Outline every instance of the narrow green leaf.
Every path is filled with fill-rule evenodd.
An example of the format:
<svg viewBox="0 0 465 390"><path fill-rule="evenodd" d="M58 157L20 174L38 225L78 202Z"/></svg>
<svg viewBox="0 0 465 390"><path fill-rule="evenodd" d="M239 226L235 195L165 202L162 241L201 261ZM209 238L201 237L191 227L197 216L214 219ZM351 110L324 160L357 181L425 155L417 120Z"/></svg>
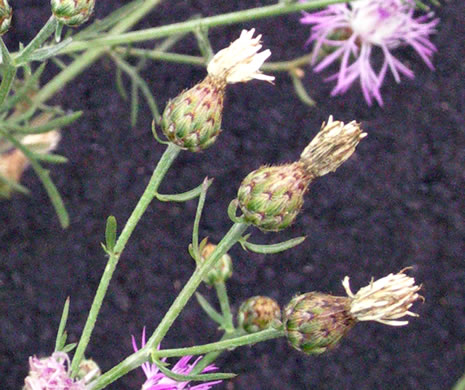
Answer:
<svg viewBox="0 0 465 390"><path fill-rule="evenodd" d="M54 154L33 153L34 158L39 161L42 161L47 162L53 164L60 164L67 163L68 159L65 157L60 155Z"/></svg>
<svg viewBox="0 0 465 390"><path fill-rule="evenodd" d="M158 143L166 145L170 144L170 142L162 140L163 139L159 138L156 128L157 122L156 118L154 118L154 120L152 122L152 132L155 139Z"/></svg>
<svg viewBox="0 0 465 390"><path fill-rule="evenodd" d="M223 325L224 320L221 314L212 307L208 301L204 298L202 294L201 294L197 292L195 294L197 300L201 307L210 318L221 326Z"/></svg>
<svg viewBox="0 0 465 390"><path fill-rule="evenodd" d="M301 78L296 75L295 72L291 72L289 73L292 79L295 92L298 97L302 102L308 106L312 107L315 106L316 102L310 97L305 88L302 82Z"/></svg>
<svg viewBox="0 0 465 390"><path fill-rule="evenodd" d="M116 242L117 224L116 218L113 216L109 216L106 223L105 237L106 243L105 247L107 251L108 251L112 252L114 248Z"/></svg>
<svg viewBox="0 0 465 390"><path fill-rule="evenodd" d="M124 83L122 76L122 71L120 67L116 67L116 78L115 76L116 87L118 92L125 102L128 98L128 95L125 88Z"/></svg>
<svg viewBox="0 0 465 390"><path fill-rule="evenodd" d="M43 168L37 161L33 153L26 147L8 133L1 129L0 128L0 133L12 143L17 149L21 150L28 159L32 167L41 181L45 188L59 219L60 223L63 228L67 228L69 225L69 216L67 212L62 199L56 187L50 178L48 171Z"/></svg>
<svg viewBox="0 0 465 390"><path fill-rule="evenodd" d="M65 302L57 334L55 346L55 352L60 351L64 348L66 341L66 334L65 329L68 317L69 311L70 302L70 298L68 297Z"/></svg>
<svg viewBox="0 0 465 390"><path fill-rule="evenodd" d="M198 249L199 245L198 238L199 226L204 205L207 191L211 183L206 176L203 182L201 187L201 191L199 197L197 209L193 227L192 240L192 244L193 252L196 258L200 258L200 254Z"/></svg>
<svg viewBox="0 0 465 390"><path fill-rule="evenodd" d="M166 368L164 363L157 359L154 359L154 362L163 374L170 378L179 382L194 381L198 381L203 382L215 380L223 380L233 378L238 375L231 373L219 373L209 374L191 375L187 375L177 374Z"/></svg>
<svg viewBox="0 0 465 390"><path fill-rule="evenodd" d="M157 193L155 196L159 201L168 202L183 202L194 199L200 196L204 183L203 183L193 189L183 193L177 194L161 194ZM209 179L207 185L210 186L213 181L213 179Z"/></svg>
<svg viewBox="0 0 465 390"><path fill-rule="evenodd" d="M8 98L5 102L0 108L0 112L7 111L14 107L18 102L25 98L30 91L38 84L40 77L45 69L46 63L40 65L32 76L26 79L22 87L18 89L14 95Z"/></svg>
<svg viewBox="0 0 465 390"><path fill-rule="evenodd" d="M238 203L237 199L233 199L229 204L227 212L230 219L235 223L244 223L244 217L242 216L237 216L236 211L237 213Z"/></svg>
<svg viewBox="0 0 465 390"><path fill-rule="evenodd" d="M16 67L9 65L5 65L0 86L0 107L2 106L8 96L12 86L14 80L16 75L17 69Z"/></svg>
<svg viewBox="0 0 465 390"><path fill-rule="evenodd" d="M130 113L131 119L131 126L134 127L136 126L138 113L139 111L139 101L138 86L134 79L133 78L131 85L131 115Z"/></svg>
<svg viewBox="0 0 465 390"><path fill-rule="evenodd" d="M11 64L12 60L11 56L8 49L4 43L2 38L0 36L0 44L1 62L2 64L7 65Z"/></svg>
<svg viewBox="0 0 465 390"><path fill-rule="evenodd" d="M290 240L275 244L261 245L248 242L247 238L243 238L239 241L243 248L251 251L256 253L267 254L272 254L281 252L292 248L302 243L307 237L301 237L295 238Z"/></svg>
<svg viewBox="0 0 465 390"><path fill-rule="evenodd" d="M3 185L7 187L7 189L11 189L18 192L25 194L29 194L30 192L28 189L19 183L13 180L11 180L5 177L0 174L0 190L3 189Z"/></svg>
<svg viewBox="0 0 465 390"><path fill-rule="evenodd" d="M200 24L198 28L194 30L194 34L197 40L197 42L198 46L203 58L205 59L207 63L210 61L214 54L208 36L208 30L209 29L204 26L201 25Z"/></svg>
<svg viewBox="0 0 465 390"><path fill-rule="evenodd" d="M70 343L72 344L67 344L67 345L63 347L62 351L66 353L68 353L72 351L76 346L78 344L74 343Z"/></svg>
<svg viewBox="0 0 465 390"><path fill-rule="evenodd" d="M68 38L55 45L51 46L44 47L36 50L29 56L29 61L44 61L54 56L58 53L64 48L70 44L73 40L72 38Z"/></svg>
<svg viewBox="0 0 465 390"><path fill-rule="evenodd" d="M81 111L67 115L51 120L46 123L42 125L36 126L20 126L15 124L7 123L9 122L0 123L0 126L5 129L12 132L26 134L35 134L44 133L53 130L57 129L62 128L72 123L79 118L80 118L83 112Z"/></svg>

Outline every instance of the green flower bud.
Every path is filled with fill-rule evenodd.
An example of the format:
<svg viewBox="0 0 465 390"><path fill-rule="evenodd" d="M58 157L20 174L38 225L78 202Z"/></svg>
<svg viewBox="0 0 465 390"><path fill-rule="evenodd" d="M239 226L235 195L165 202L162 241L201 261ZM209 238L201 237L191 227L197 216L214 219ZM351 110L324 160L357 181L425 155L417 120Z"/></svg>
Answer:
<svg viewBox="0 0 465 390"><path fill-rule="evenodd" d="M223 105L223 101L226 85L226 80L208 76L204 80L192 88L182 93L168 103L162 116L161 127L163 132L168 140L182 148L195 152L201 151L214 143L221 130L221 125Z"/></svg>
<svg viewBox="0 0 465 390"><path fill-rule="evenodd" d="M316 292L312 292L294 297L285 309L284 316L284 325L288 341L294 348L307 354L319 354L323 353L327 350L336 346L341 338L351 329L357 320L350 314L350 308L351 300L347 297L337 297L326 294Z"/></svg>
<svg viewBox="0 0 465 390"><path fill-rule="evenodd" d="M12 16L12 10L10 6L9 5L7 0L0 0L0 36L6 33L9 29L11 24Z"/></svg>
<svg viewBox="0 0 465 390"><path fill-rule="evenodd" d="M61 23L71 27L75 27L80 25L86 22L89 18L94 10L95 0L51 0L51 4L52 12L56 19Z"/></svg>
<svg viewBox="0 0 465 390"><path fill-rule="evenodd" d="M229 279L232 275L233 271L232 259L228 254L224 254L215 265L208 273L204 280L205 283L212 286L218 283L224 282ZM201 254L201 260L206 261L213 252L217 246L206 241L203 241L200 246Z"/></svg>
<svg viewBox="0 0 465 390"><path fill-rule="evenodd" d="M278 231L283 229L290 225L294 220L299 212L303 204L303 197L307 189L312 177L307 174L299 161L295 163L278 166L262 167L252 172L244 179L239 188L237 197L238 203L244 215L246 221L253 224L262 230L267 231Z"/></svg>
<svg viewBox="0 0 465 390"><path fill-rule="evenodd" d="M275 324L279 323L281 320L281 313L280 308L277 302L269 297L261 296L256 296L248 299L240 306L237 319L239 326L249 333L254 333L268 328Z"/></svg>
<svg viewBox="0 0 465 390"><path fill-rule="evenodd" d="M79 369L77 374L77 378L84 381L87 384L101 375L101 371L98 365L94 360L90 359L84 359L80 362L79 366Z"/></svg>

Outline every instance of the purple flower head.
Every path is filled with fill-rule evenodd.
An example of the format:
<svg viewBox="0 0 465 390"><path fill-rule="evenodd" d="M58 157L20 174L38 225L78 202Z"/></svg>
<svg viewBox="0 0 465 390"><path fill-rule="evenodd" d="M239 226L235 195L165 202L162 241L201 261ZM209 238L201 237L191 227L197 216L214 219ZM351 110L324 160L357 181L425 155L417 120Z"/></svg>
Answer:
<svg viewBox="0 0 465 390"><path fill-rule="evenodd" d="M34 356L29 358L29 364L30 368L28 376L25 379L24 390L85 390L86 388L83 380L75 381L70 378L69 371L70 363L68 355L63 352L55 352L49 357L41 359Z"/></svg>
<svg viewBox="0 0 465 390"><path fill-rule="evenodd" d="M147 379L140 390L180 390L184 389L197 390L206 390L210 389L215 385L222 382L221 380L217 381L206 382L193 386L189 385L189 381L183 382L178 382L168 377L164 374L160 372L158 367L154 364L147 362L141 365ZM197 358L193 363L189 363L193 356L184 356L177 362L171 370L177 374L186 375L190 373L201 358L202 357ZM218 369L213 365L208 365L201 373L206 373ZM144 348L146 341L145 328L144 326L141 342L141 348ZM133 335L132 338L132 343L134 351L138 351L137 343Z"/></svg>
<svg viewBox="0 0 465 390"><path fill-rule="evenodd" d="M433 13L414 18L415 4L413 0L358 0L348 4L341 4L331 5L321 11L313 13L304 13L300 23L312 25L311 34L307 44L314 42L314 49L311 62L313 66L321 59L322 50L329 53L314 68L315 72L320 72L336 61L340 60L339 71L326 80L336 80L336 85L331 94L332 96L345 93L356 79L360 79L361 89L368 104L372 105L373 97L381 106L383 102L380 92L380 87L389 68L396 82L400 83L400 73L412 79L414 72L401 62L392 54L392 50L402 46L410 45L418 54L430 69L434 69L431 58L436 48L429 39L429 35L435 32L435 27L439 20L433 18ZM372 66L372 56L375 52L374 47L382 53L384 57L381 67L376 71Z"/></svg>

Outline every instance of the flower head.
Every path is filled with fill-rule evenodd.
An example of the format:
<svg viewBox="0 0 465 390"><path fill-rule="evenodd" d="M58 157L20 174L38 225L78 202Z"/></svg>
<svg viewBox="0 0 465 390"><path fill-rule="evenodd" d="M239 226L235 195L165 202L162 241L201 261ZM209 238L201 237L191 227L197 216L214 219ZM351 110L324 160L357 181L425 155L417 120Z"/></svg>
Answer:
<svg viewBox="0 0 465 390"><path fill-rule="evenodd" d="M239 38L230 44L230 46L219 51L208 64L207 69L209 75L223 79L229 84L248 81L254 79L269 81L273 81L275 77L262 74L259 69L271 54L270 50L266 50L258 53L262 46L260 43L261 34L254 38L255 29L248 30L243 30Z"/></svg>
<svg viewBox="0 0 465 390"><path fill-rule="evenodd" d="M372 281L368 286L362 288L354 295L351 290L348 276L345 277L342 283L348 295L351 299L350 310L351 315L359 321L376 321L387 325L396 326L408 325L408 320L400 321L396 320L406 316L418 316L418 314L408 311L416 300L423 299L417 292L422 287L415 285L415 279L404 274L405 269L396 274L391 274L376 281Z"/></svg>
<svg viewBox="0 0 465 390"><path fill-rule="evenodd" d="M434 33L439 19L433 19L433 13L418 17L414 17L415 7L415 2L410 0L359 0L346 4L329 5L325 10L313 13L305 13L300 23L313 25L311 31L311 35L307 43L315 42L312 60L312 66L322 57L322 51L328 52L313 70L320 72L339 59L340 61L339 71L326 80L337 80L336 85L332 92L332 96L345 93L356 79L360 79L361 89L368 104L372 105L373 97L380 105L384 104L379 90L389 68L396 82L400 82L400 73L412 79L415 73L392 54L392 50L402 46L411 46L423 60L430 69L434 69L431 58L436 49L429 39L429 35ZM382 64L377 71L372 65L375 48L383 54L384 58Z"/></svg>
<svg viewBox="0 0 465 390"><path fill-rule="evenodd" d="M41 359L34 356L29 358L29 364L30 368L28 376L25 379L25 383L24 390L60 389L75 390L85 390L86 388L84 382L80 380L76 381L70 378L70 361L68 355L63 352L55 352L49 357Z"/></svg>
<svg viewBox="0 0 465 390"><path fill-rule="evenodd" d="M178 382L168 377L164 374L160 372L158 367L154 364L147 362L142 364L142 368L147 378L147 379L142 386L141 390L181 390L185 389L196 390L206 390L210 389L215 385L222 382L221 380L217 381L206 382L193 386L189 384L189 381L183 382ZM183 356L171 369L175 374L186 375L190 373L201 358L202 357L197 358L193 363L189 363L193 356ZM206 373L218 369L213 365L208 365L201 373ZM146 340L145 331L145 327L144 327L141 340L141 348L145 347ZM135 352L139 351L135 339L132 335L132 345ZM163 362L166 359L162 359Z"/></svg>

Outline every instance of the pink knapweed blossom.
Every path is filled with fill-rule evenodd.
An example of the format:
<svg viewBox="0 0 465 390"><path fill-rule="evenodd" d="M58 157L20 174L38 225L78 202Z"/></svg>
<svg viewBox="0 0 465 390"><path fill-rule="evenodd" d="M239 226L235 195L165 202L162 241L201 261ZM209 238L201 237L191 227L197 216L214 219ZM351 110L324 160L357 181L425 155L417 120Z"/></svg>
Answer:
<svg viewBox="0 0 465 390"><path fill-rule="evenodd" d="M358 0L347 4L339 4L331 5L322 11L311 13L304 13L300 23L312 25L311 34L307 44L314 43L313 55L311 61L312 66L318 62L313 71L319 72L326 68L337 60L340 60L339 71L325 80L336 80L336 87L331 91L332 96L345 93L356 79L360 79L361 88L367 103L371 105L374 97L379 105L383 105L380 88L389 68L396 82L400 83L400 73L412 79L415 73L392 54L393 49L403 46L411 46L423 60L430 69L434 70L431 59L436 48L428 37L434 32L439 20L431 13L418 17L414 16L416 3L412 0ZM381 66L376 71L373 66L373 56L377 50L381 52L384 58Z"/></svg>
<svg viewBox="0 0 465 390"><path fill-rule="evenodd" d="M25 379L24 390L84 390L87 389L83 380L74 380L70 378L70 361L68 355L63 352L55 352L49 357L45 358L29 357L29 371L28 375Z"/></svg>
<svg viewBox="0 0 465 390"><path fill-rule="evenodd" d="M147 378L140 390L180 390L184 389L197 390L206 390L210 389L215 385L222 382L221 380L201 383L197 385L189 385L189 381L183 382L178 382L168 377L164 374L160 372L158 367L154 364L147 362L142 364L142 368ZM202 357L197 358L193 363L189 363L193 356L183 356L170 370L177 374L186 375L190 373L201 358ZM144 327L141 340L141 348L144 348L146 342L145 327ZM206 373L218 369L213 365L209 365L201 372ZM135 352L138 351L137 343L133 335L132 338L132 345Z"/></svg>

